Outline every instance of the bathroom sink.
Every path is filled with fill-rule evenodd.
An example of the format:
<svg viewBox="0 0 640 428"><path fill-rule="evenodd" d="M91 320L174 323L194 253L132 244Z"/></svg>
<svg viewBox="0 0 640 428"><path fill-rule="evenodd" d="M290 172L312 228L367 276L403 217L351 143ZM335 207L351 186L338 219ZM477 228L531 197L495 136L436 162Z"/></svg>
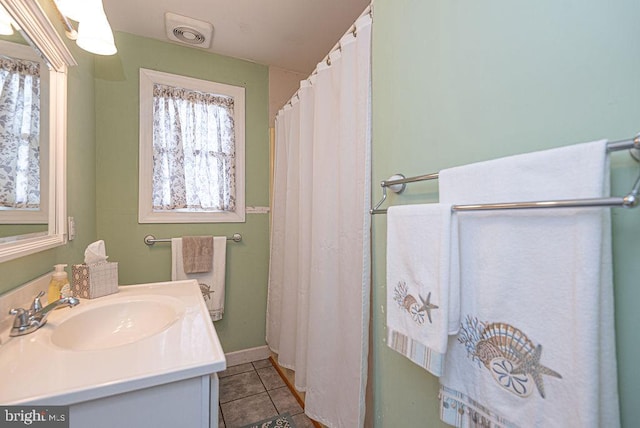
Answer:
<svg viewBox="0 0 640 428"><path fill-rule="evenodd" d="M12 320L8 315L5 323L0 316L2 343L0 347L0 405L69 405L107 398L123 397L139 391L159 391L154 388L178 382L192 385L192 381L203 387L201 376L209 379L212 374L226 369L226 359L197 280L176 281L120 286L117 293L91 299L80 298L80 304L72 308L57 309L50 314L46 325L34 332L23 336L9 337ZM27 294L34 297L39 289L46 289L51 275L43 275ZM43 364L55 369L45 371L38 369ZM0 309L4 304L0 295ZM86 409L94 409L93 404Z"/></svg>
<svg viewBox="0 0 640 428"><path fill-rule="evenodd" d="M70 317L59 324L51 334L51 340L54 345L64 349L85 351L106 349L126 345L155 335L165 330L180 318L184 308L179 300L169 297L151 299L147 298L136 300L113 301L108 304L96 306Z"/></svg>

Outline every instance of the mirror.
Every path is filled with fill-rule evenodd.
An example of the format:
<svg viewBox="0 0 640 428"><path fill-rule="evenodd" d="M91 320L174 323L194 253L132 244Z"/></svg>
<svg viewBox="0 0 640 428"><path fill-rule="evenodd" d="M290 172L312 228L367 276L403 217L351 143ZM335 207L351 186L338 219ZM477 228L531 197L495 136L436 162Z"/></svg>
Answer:
<svg viewBox="0 0 640 428"><path fill-rule="evenodd" d="M31 102L30 114L22 113L22 130L13 139L1 130L8 127L1 120L12 115L0 112L0 262L30 254L66 243L66 78L67 68L77 64L46 15L37 2L32 0L0 0L2 5L20 29L20 35L3 36L0 41L0 62L5 61L8 65L3 68L13 70L26 68L40 72L28 72L30 84L37 79L37 88L31 91L27 97ZM2 192L16 192L11 186L23 188L20 202L13 205L15 197L3 198ZM14 184L21 180L35 182L31 188ZM20 149L14 140L27 141ZM21 159L19 163L11 164L14 156ZM23 169L22 178L14 170ZM23 80L16 87L26 86ZM39 115L32 114L37 108ZM30 193L28 197L23 196L25 192ZM39 104L32 99L39 98ZM34 159L29 163L29 155ZM28 129L36 130L29 134Z"/></svg>
<svg viewBox="0 0 640 428"><path fill-rule="evenodd" d="M48 149L49 135L48 131L49 73L48 64L39 53L15 30L11 35L0 35L0 243L20 237L47 235L48 229L48 193L40 190L48 188Z"/></svg>

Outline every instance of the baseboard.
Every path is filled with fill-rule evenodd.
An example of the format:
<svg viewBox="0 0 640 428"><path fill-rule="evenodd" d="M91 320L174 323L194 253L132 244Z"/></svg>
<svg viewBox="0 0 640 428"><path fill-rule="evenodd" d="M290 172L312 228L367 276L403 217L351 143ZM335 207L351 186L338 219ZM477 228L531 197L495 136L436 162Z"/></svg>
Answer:
<svg viewBox="0 0 640 428"><path fill-rule="evenodd" d="M269 358L271 354L268 346L264 345L265 346L256 347L233 352L227 353L225 355L228 367L260 360L267 359Z"/></svg>
<svg viewBox="0 0 640 428"><path fill-rule="evenodd" d="M295 387L292 382L289 378L284 372L274 357L275 354L272 354L269 358L271 363L285 383L288 388L300 406L304 409L305 407L304 399L302 397L300 393ZM315 428L326 428L325 426L318 422L310 418L309 419ZM295 379L295 373L294 376Z"/></svg>

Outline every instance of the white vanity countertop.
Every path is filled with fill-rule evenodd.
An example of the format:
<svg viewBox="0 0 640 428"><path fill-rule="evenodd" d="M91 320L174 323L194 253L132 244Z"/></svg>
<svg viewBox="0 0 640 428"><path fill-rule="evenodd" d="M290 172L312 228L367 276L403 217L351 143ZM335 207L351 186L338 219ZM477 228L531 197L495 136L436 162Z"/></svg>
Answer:
<svg viewBox="0 0 640 428"><path fill-rule="evenodd" d="M121 286L118 293L90 300L82 299L80 304L73 308L59 308L49 315L47 324L35 332L22 336L12 338L0 345L0 404L67 405L105 397L180 380L208 375L226 369L225 356L203 300L199 286L195 280L180 281L126 286ZM51 335L62 322L91 309L111 304L144 299L143 295L155 299L177 299L182 309L176 319L164 330L152 336L127 344L100 350L69 350L56 346L51 339Z"/></svg>

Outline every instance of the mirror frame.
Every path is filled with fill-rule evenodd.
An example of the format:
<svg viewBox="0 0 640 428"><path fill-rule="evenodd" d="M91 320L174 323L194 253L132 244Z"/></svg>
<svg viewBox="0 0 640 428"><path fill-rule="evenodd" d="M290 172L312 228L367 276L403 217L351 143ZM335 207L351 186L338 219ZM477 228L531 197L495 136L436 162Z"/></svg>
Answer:
<svg viewBox="0 0 640 428"><path fill-rule="evenodd" d="M45 57L51 66L50 73L49 132L49 185L47 189L49 196L48 230L47 235L22 239L18 237L13 241L0 244L0 262L6 261L67 244L66 195L67 80L67 67L78 65L37 0L0 0L0 2L20 27L26 36Z"/></svg>

